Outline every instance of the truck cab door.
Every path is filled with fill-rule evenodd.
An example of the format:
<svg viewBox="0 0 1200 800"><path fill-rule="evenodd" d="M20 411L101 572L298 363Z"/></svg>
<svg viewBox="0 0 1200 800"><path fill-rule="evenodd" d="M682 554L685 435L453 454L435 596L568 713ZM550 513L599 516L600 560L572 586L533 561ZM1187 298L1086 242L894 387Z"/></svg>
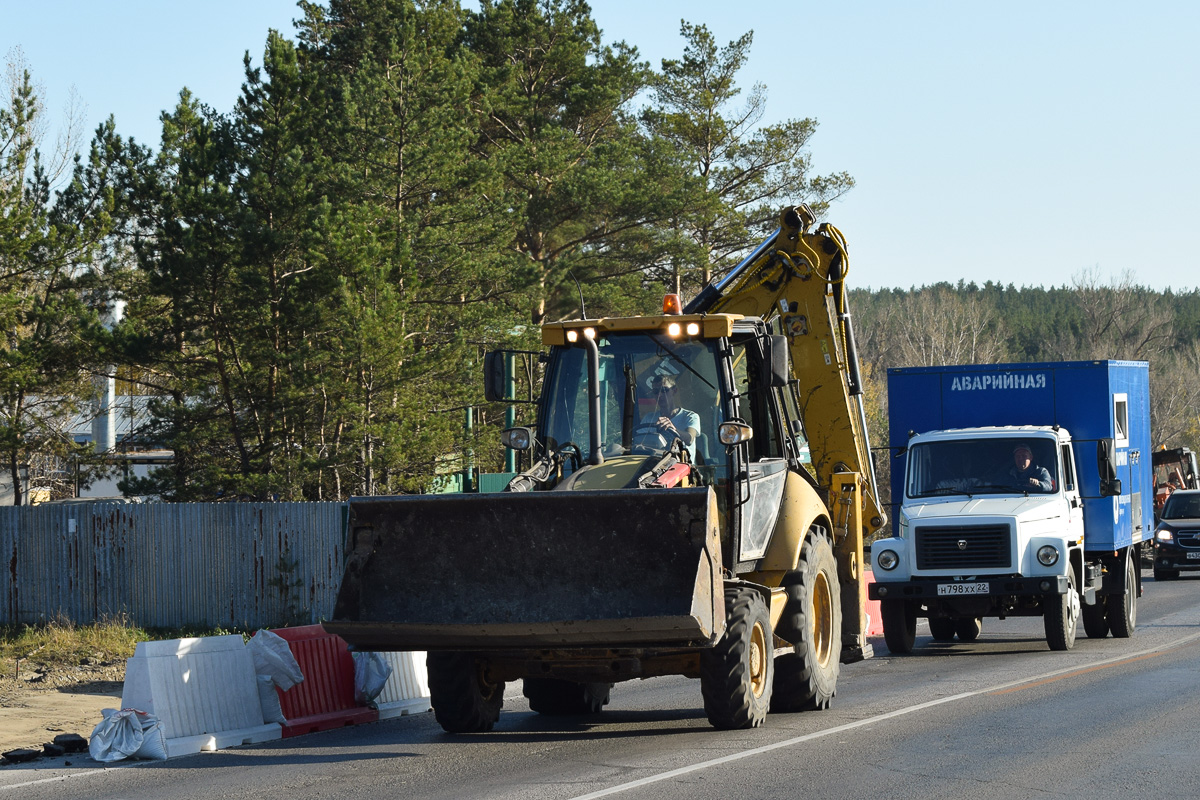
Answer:
<svg viewBox="0 0 1200 800"><path fill-rule="evenodd" d="M739 478L732 482L735 526L738 533L734 560L739 564L756 561L764 556L778 515L789 465L782 443L779 409L776 400L776 392L761 384L763 352L758 337L749 335L732 341L732 385L735 415L751 426L755 434L750 440L737 446L734 456L733 474Z"/></svg>
<svg viewBox="0 0 1200 800"><path fill-rule="evenodd" d="M1073 541L1080 541L1084 534L1083 506L1071 444L1060 444L1061 460L1061 473L1059 477L1063 494L1068 504L1068 526L1069 538Z"/></svg>

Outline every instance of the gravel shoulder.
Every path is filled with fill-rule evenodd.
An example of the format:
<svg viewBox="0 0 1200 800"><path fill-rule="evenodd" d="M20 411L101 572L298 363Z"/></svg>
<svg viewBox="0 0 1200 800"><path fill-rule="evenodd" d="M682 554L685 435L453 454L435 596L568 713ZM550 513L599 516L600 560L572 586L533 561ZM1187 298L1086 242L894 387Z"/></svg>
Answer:
<svg viewBox="0 0 1200 800"><path fill-rule="evenodd" d="M43 744L52 741L57 734L76 733L89 739L93 729L102 719L102 709L119 707L123 686L124 662L117 664L96 664L49 669L44 672L22 670L19 676L0 677L0 754L15 749L41 749Z"/></svg>

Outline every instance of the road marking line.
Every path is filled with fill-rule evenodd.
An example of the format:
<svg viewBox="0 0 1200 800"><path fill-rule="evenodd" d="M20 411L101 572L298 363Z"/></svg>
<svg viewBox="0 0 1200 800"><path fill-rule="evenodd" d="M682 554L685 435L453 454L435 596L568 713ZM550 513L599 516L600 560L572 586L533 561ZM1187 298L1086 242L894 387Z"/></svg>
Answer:
<svg viewBox="0 0 1200 800"><path fill-rule="evenodd" d="M922 703L872 717L741 752L683 767L575 797L573 800L593 800L703 770L873 724L965 699L988 694L1000 694L1018 687L1024 688L1028 685L1041 685L1060 678L1126 662L1161 654L1199 639L1200 633L1195 633L1160 646L1099 661L1087 668L1071 667L982 689L962 693Z"/></svg>
<svg viewBox="0 0 1200 800"><path fill-rule="evenodd" d="M114 769L121 768L129 765L121 765L121 767L114 766L102 769L97 769L80 772L63 774L55 777L39 779L18 784L0 786L0 792L48 783L59 782L106 772Z"/></svg>

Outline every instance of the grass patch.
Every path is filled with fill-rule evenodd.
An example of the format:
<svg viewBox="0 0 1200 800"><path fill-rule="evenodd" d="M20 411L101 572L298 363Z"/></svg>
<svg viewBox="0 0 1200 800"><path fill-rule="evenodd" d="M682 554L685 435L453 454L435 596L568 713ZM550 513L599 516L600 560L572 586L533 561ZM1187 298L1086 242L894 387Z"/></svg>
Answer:
<svg viewBox="0 0 1200 800"><path fill-rule="evenodd" d="M145 641L228 634L232 632L217 628L145 629L132 625L125 619L115 619L84 625L59 620L37 625L0 625L0 677L13 677L18 670L35 669L42 671L56 667L72 667L120 662L132 656L138 642Z"/></svg>

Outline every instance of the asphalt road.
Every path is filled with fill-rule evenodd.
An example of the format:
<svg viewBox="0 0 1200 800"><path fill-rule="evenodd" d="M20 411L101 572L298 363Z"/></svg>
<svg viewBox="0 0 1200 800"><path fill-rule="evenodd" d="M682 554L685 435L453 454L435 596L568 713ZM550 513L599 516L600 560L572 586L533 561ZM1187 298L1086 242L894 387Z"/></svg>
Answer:
<svg viewBox="0 0 1200 800"><path fill-rule="evenodd" d="M710 729L702 711L698 682L672 678L617 685L605 713L590 719L541 717L529 711L517 686L511 686L498 727L492 734L453 737L443 733L430 714L156 763L123 764L103 769L89 759L0 769L0 798L356 798L688 798L887 797L891 798L1200 797L1200 692L1200 576L1156 584L1147 571L1136 633L1130 640L1080 638L1073 650L1057 654L1046 649L1040 619L985 620L983 636L973 645L933 643L922 624L915 654L892 658L880 639L872 660L843 667L838 695L829 711L770 716L763 729L723 733Z"/></svg>

